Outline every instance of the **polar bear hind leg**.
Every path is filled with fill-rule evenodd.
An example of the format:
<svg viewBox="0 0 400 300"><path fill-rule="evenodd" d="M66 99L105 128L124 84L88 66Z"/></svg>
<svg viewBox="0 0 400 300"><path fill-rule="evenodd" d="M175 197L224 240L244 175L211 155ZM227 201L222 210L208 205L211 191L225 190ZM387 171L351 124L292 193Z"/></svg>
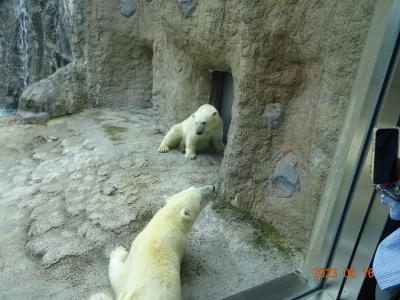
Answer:
<svg viewBox="0 0 400 300"><path fill-rule="evenodd" d="M159 152L162 153L169 152L170 149L175 147L179 145L182 139L181 127L180 124L176 124L178 125L175 125L171 128L163 139L159 147Z"/></svg>

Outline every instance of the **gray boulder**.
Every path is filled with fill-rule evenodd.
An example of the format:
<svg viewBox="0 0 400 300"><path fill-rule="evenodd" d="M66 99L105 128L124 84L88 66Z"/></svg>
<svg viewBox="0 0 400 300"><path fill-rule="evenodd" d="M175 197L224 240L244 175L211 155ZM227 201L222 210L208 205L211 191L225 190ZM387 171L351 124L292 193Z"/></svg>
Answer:
<svg viewBox="0 0 400 300"><path fill-rule="evenodd" d="M178 6L180 10L182 15L186 18L187 18L192 14L196 7L198 3L198 1L196 0L178 0Z"/></svg>
<svg viewBox="0 0 400 300"><path fill-rule="evenodd" d="M123 15L127 17L133 16L136 11L137 7L137 1L135 0L122 0L121 3L121 11L122 15Z"/></svg>
<svg viewBox="0 0 400 300"><path fill-rule="evenodd" d="M280 197L286 198L290 198L296 193L300 191L300 180L297 172L296 167L298 161L293 153L288 153L278 162L275 168L272 179L272 184L276 195Z"/></svg>
<svg viewBox="0 0 400 300"><path fill-rule="evenodd" d="M280 127L283 121L283 116L282 105L279 103L268 103L265 107L263 115L264 123L267 127L276 129L276 128Z"/></svg>
<svg viewBox="0 0 400 300"><path fill-rule="evenodd" d="M47 113L49 118L60 116L76 112L82 109L83 105L80 97L76 97L74 90L74 65L71 63L66 66L59 69L47 78L34 83L26 88L21 95L19 105L19 112L24 112Z"/></svg>
<svg viewBox="0 0 400 300"><path fill-rule="evenodd" d="M49 118L49 116L47 112L33 113L34 112L19 111L17 115L17 119L20 123L25 124L42 124L47 122Z"/></svg>

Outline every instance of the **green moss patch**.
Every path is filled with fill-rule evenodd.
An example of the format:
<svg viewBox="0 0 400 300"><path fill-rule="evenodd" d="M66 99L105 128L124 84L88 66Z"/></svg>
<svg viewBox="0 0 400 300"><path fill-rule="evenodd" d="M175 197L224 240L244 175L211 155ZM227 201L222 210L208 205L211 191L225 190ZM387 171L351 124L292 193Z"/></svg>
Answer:
<svg viewBox="0 0 400 300"><path fill-rule="evenodd" d="M270 223L259 219L254 217L249 213L238 208L234 206L228 202L219 200L213 203L213 209L218 213L224 216L233 218L239 222L244 222L250 224L254 229L254 234L251 241L254 246L259 249L267 250L276 247L285 257L290 257L294 255L294 250L286 245L283 235Z"/></svg>

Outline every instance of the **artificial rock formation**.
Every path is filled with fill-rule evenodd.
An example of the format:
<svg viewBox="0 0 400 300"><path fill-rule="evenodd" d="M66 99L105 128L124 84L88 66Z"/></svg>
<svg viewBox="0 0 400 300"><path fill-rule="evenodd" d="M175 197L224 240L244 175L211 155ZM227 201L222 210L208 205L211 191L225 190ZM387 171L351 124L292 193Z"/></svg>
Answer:
<svg viewBox="0 0 400 300"><path fill-rule="evenodd" d="M66 66L59 69L48 77L34 83L26 88L21 95L19 105L19 113L26 111L35 112L39 113L43 112L47 113L50 118L60 116L77 112L83 109L83 104L80 100L83 96L79 97L79 92L75 88L77 84L75 83L80 81L78 77L80 73L75 70L75 66L71 63Z"/></svg>
<svg viewBox="0 0 400 300"><path fill-rule="evenodd" d="M374 0L307 1L303 0L233 1L215 0L179 1L175 0L99 1L74 1L68 1L68 31L73 63L80 70L76 76L79 106L105 106L122 109L153 107L155 128L164 130L185 118L202 104L210 101L213 69L233 74L235 96L232 108L232 117L226 149L220 170L221 195L236 205L273 224L285 235L293 246L306 247L336 144L350 99L350 94L374 10Z"/></svg>
<svg viewBox="0 0 400 300"><path fill-rule="evenodd" d="M8 107L17 108L20 95L26 87L36 81L44 78L48 76L59 68L72 61L72 54L69 33L68 9L67 1L61 0L42 1L36 0L13 0L9 1L0 1L0 73L2 77L0 81L0 107Z"/></svg>

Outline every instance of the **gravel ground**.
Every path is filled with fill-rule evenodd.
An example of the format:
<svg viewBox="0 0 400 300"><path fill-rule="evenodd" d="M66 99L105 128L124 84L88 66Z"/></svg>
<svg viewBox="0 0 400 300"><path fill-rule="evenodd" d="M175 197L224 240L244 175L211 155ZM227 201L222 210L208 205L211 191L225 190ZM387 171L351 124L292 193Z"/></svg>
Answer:
<svg viewBox="0 0 400 300"><path fill-rule="evenodd" d="M51 120L45 125L23 125L16 122L13 117L0 118L0 177L0 235L2 239L0 246L0 299L85 299L92 293L99 291L110 291L107 275L108 254L119 243L128 248L135 236L163 203L163 195L170 195L192 185L215 184L222 156L211 153L199 153L197 160L189 161L176 150L163 155L156 152L163 135L153 130L151 109L126 112L103 110L87 110L78 114ZM182 267L183 299L219 299L295 270L302 263L302 255L298 252L288 259L273 247L267 250L256 249L250 241L254 230L252 226L219 214L209 205L201 214L191 233Z"/></svg>

